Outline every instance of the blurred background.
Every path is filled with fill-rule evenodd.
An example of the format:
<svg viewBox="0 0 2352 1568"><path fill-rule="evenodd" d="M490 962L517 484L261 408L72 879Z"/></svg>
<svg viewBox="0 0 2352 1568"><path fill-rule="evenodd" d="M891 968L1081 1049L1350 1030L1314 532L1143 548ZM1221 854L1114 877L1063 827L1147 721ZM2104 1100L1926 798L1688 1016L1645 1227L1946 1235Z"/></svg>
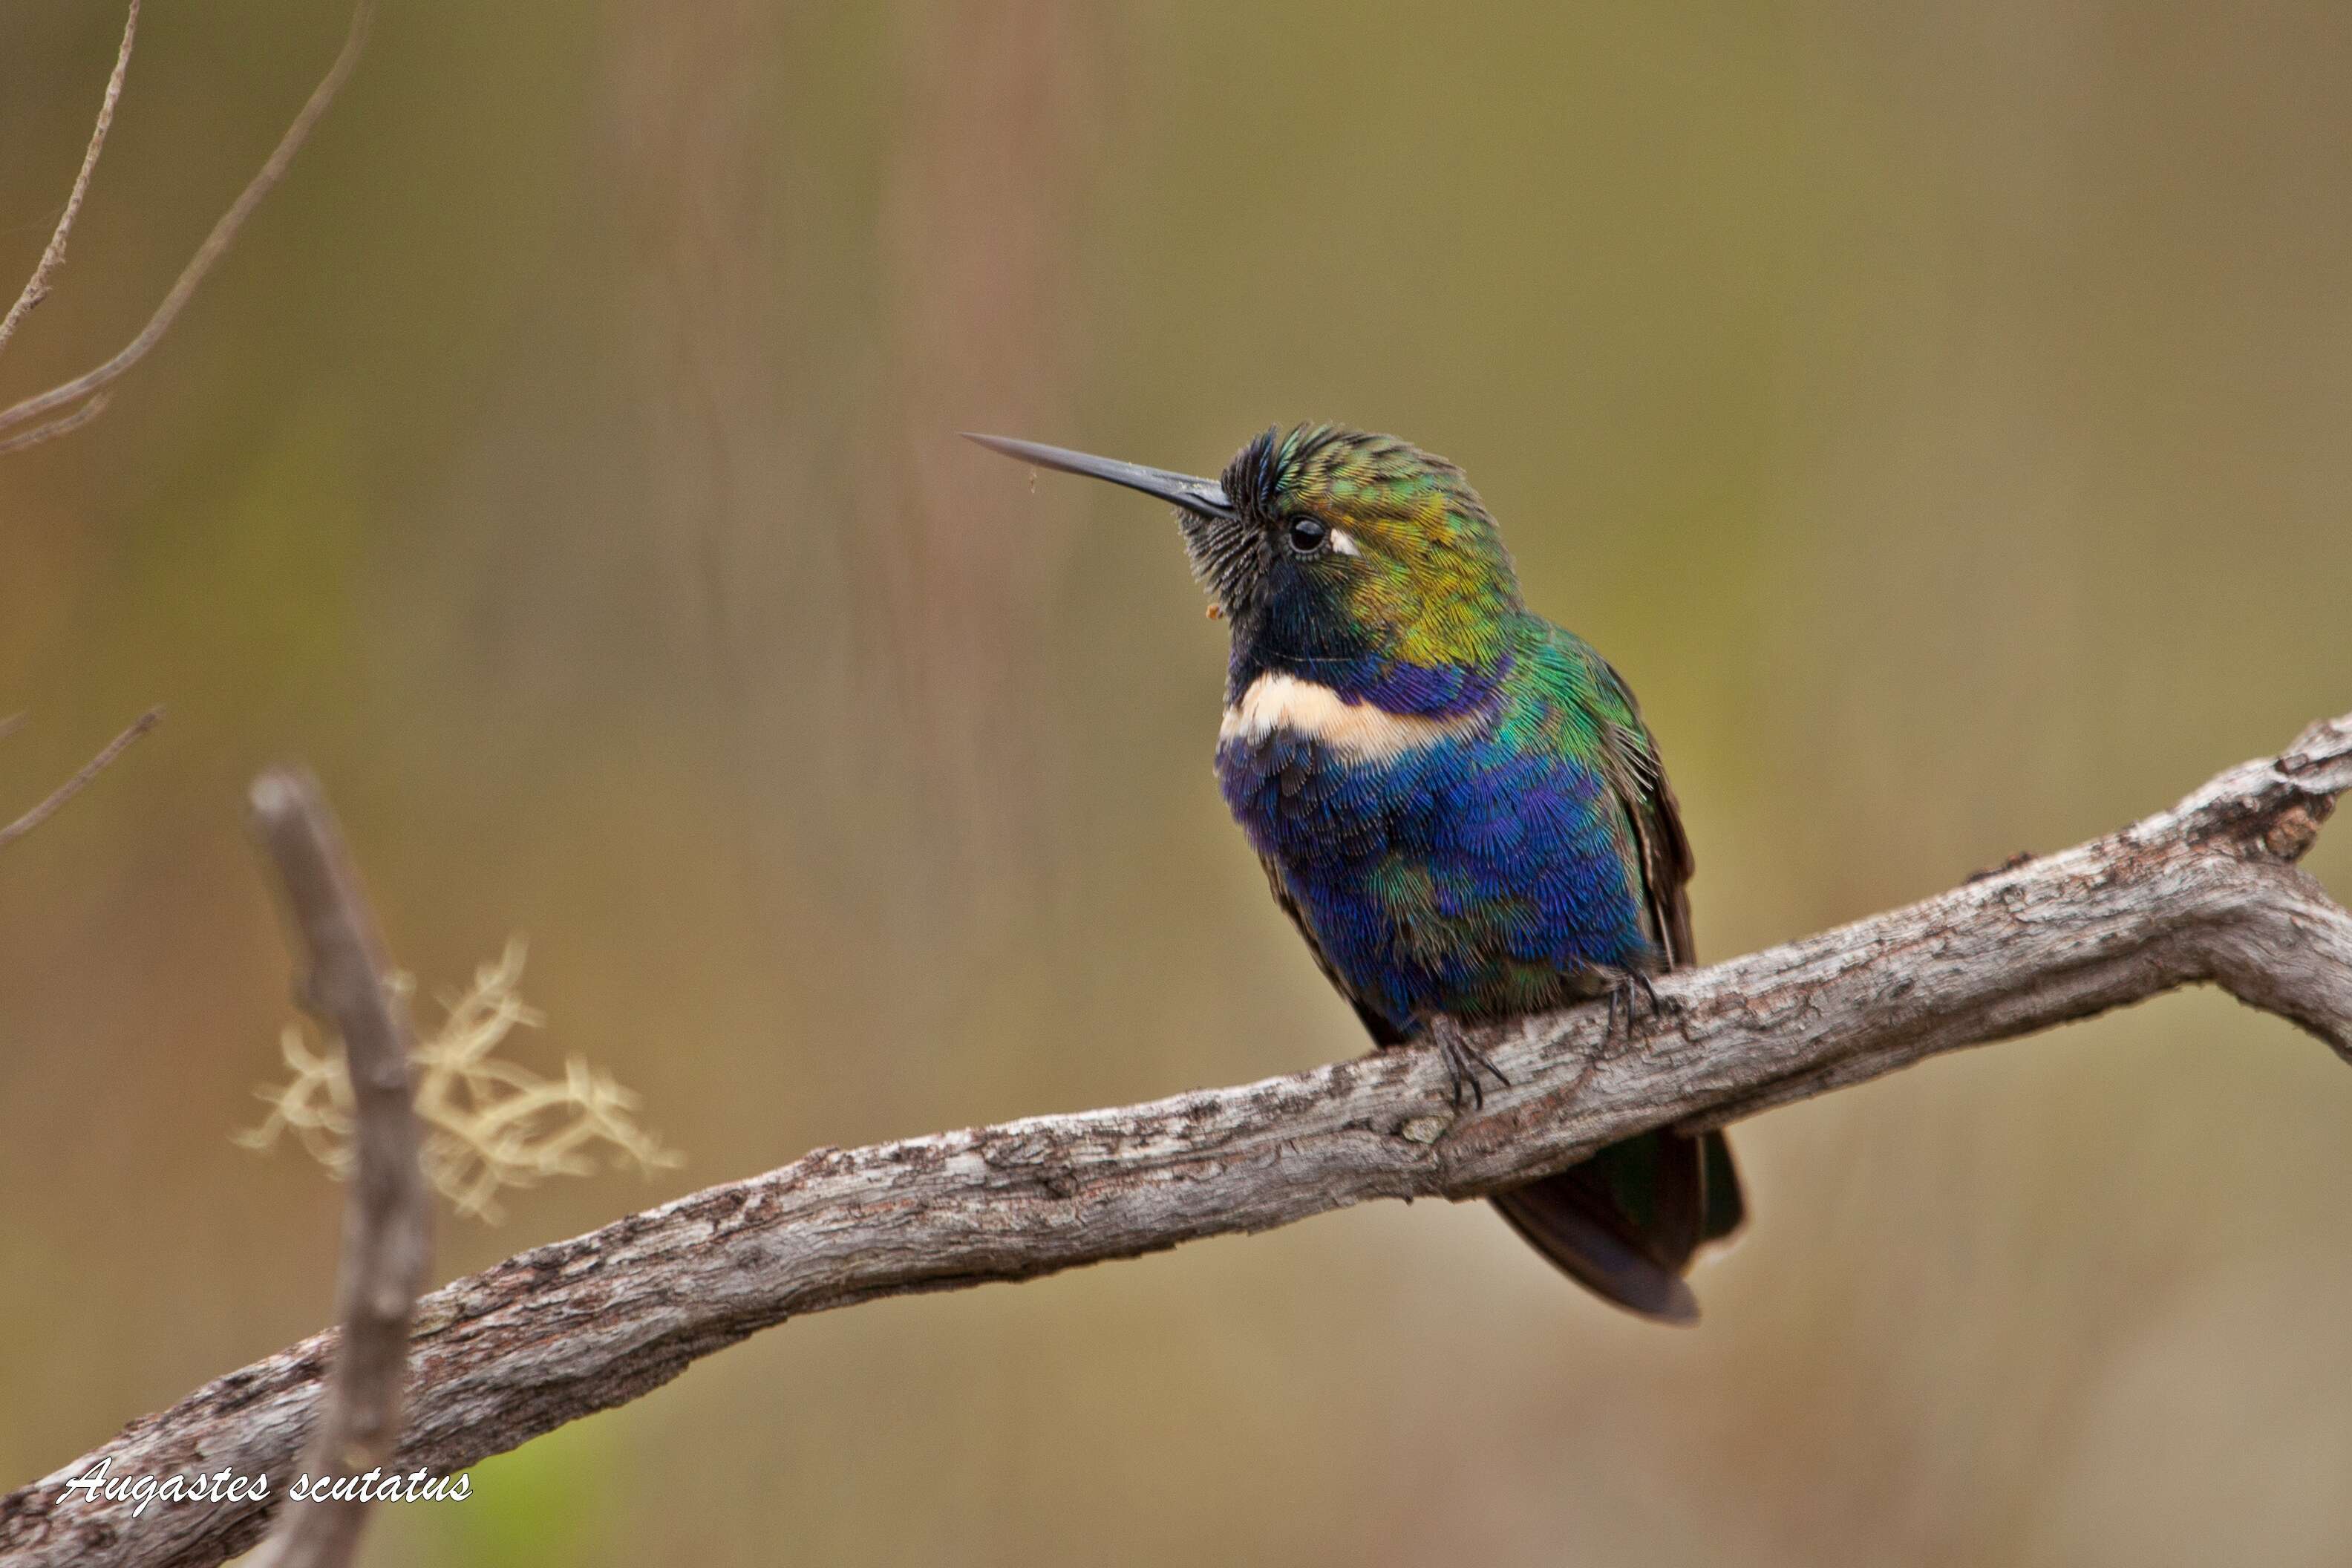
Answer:
<svg viewBox="0 0 2352 1568"><path fill-rule="evenodd" d="M2138 3L1310 5L393 0L353 85L205 294L97 424L0 467L0 711L30 714L0 751L0 816L27 805L152 702L165 725L0 866L0 1484L16 1485L329 1318L341 1194L299 1153L237 1150L289 1013L287 956L237 812L265 761L307 758L341 808L402 963L435 994L527 932L533 1066L582 1053L629 1083L686 1166L524 1192L496 1228L444 1216L436 1279L804 1152L1295 1070L1365 1045L1270 900L1209 774L1223 656L1163 509L1118 490L1023 471L951 436L996 429L1205 473L1266 424L1329 417L1403 434L1465 464L1506 526L1533 604L1594 639L1643 694L1696 841L1699 946L1716 957L1821 929L2121 825L2352 703L2352 8ZM1015 1288L880 1302L767 1332L644 1399L481 1466L467 1503L383 1510L372 1563L2339 1563L2352 1556L2350 1072L2284 1024L2197 993L1783 1110L1739 1128L1755 1221L1741 1249L1700 1271L1701 1330L1645 1328L1562 1283L1481 1206L1388 1205ZM80 371L130 336L339 46L339 4L154 0L68 270L9 355L0 397ZM98 0L0 3L0 283L29 271L73 176L122 19ZM2352 893L2352 828L2311 863Z"/></svg>

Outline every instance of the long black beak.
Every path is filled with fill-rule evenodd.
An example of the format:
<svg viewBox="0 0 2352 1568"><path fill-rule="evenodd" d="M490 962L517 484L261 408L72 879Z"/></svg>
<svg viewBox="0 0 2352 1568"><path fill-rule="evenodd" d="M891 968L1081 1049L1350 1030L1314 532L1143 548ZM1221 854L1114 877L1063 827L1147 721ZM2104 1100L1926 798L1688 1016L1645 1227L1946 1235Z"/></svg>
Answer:
<svg viewBox="0 0 2352 1568"><path fill-rule="evenodd" d="M1106 480L1164 500L1193 512L1232 521L1238 515L1220 482L1086 454L1055 447L990 435L965 432L966 438L1007 456L1038 466Z"/></svg>

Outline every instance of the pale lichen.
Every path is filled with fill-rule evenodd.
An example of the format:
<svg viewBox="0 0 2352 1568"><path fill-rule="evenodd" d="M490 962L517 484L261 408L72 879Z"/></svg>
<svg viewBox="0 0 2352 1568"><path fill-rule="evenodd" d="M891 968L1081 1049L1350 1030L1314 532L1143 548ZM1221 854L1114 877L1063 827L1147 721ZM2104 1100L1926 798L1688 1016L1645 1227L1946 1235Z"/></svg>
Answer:
<svg viewBox="0 0 2352 1568"><path fill-rule="evenodd" d="M593 1174L593 1149L604 1145L611 1164L633 1163L644 1173L683 1163L633 1119L638 1097L576 1056L568 1059L562 1079L546 1078L496 1054L515 1027L539 1028L544 1017L521 1000L518 988L526 952L516 938L496 963L479 966L467 991L445 1001L442 1025L413 1049L415 1109L424 1133L419 1157L426 1177L461 1213L491 1223L503 1216L496 1197L502 1190L529 1186L548 1176ZM290 1022L280 1036L281 1053L292 1077L256 1090L270 1110L260 1125L232 1136L240 1146L267 1152L288 1131L340 1181L352 1169L352 1095L341 1045L331 1042L314 1049L307 1026Z"/></svg>

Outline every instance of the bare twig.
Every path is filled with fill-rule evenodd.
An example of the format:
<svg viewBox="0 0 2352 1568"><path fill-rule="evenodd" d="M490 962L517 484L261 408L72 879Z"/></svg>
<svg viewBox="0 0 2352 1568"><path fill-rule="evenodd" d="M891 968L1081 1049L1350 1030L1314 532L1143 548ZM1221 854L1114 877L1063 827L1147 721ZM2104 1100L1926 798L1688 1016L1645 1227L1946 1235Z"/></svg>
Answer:
<svg viewBox="0 0 2352 1568"><path fill-rule="evenodd" d="M94 416L94 410L79 409L62 417L52 417L100 393L144 357L164 335L194 292L228 249L253 212L283 178L292 162L352 73L363 48L373 15L375 0L357 0L344 46L263 165L216 223L142 331L112 358L84 374L0 411L0 435L8 437L0 452L64 433ZM104 116L110 117L121 66L116 84L110 85ZM52 246L61 247L63 228ZM126 31L124 58L130 47Z"/></svg>
<svg viewBox="0 0 2352 1568"><path fill-rule="evenodd" d="M386 1464L397 1441L412 1310L423 1280L428 1247L428 1212L407 1075L411 1034L404 1004L388 980L382 942L358 879L316 782L283 769L257 779L249 800L254 831L276 868L303 973L297 999L343 1040L355 1100L357 1159L346 1209L338 1294L342 1328L323 1407L302 1450L297 1473L313 1479L357 1477ZM350 1563L365 1521L368 1496L337 1488L334 1497L297 1504L253 1562L269 1568L327 1568Z"/></svg>
<svg viewBox="0 0 2352 1568"><path fill-rule="evenodd" d="M89 188L115 114L131 56L140 11L140 0L130 0L119 50L82 162L65 206L48 243L15 303L0 321L0 352L4 352L23 320L46 299L51 276L64 261L68 237Z"/></svg>
<svg viewBox="0 0 2352 1568"><path fill-rule="evenodd" d="M0 438L0 457L72 433L102 414L112 397L111 392L100 392L73 410Z"/></svg>
<svg viewBox="0 0 2352 1568"><path fill-rule="evenodd" d="M149 710L112 740L84 766L41 802L5 826L0 826L0 849L32 832L89 785L129 747L160 721L163 711L160 707ZM21 715L0 725L0 736L11 731L21 720Z"/></svg>
<svg viewBox="0 0 2352 1568"><path fill-rule="evenodd" d="M1401 1049L1245 1086L807 1156L778 1171L703 1191L450 1283L418 1304L410 1422L396 1462L446 1473L661 1385L694 1361L790 1317L903 1293L1024 1279L1218 1235L1261 1230L1372 1198L1476 1197L1548 1173L1645 1128L1715 1124L1895 1069L1935 1053L2019 1036L2202 982L2294 1021L2352 1059L2352 918L2294 865L2352 778L2352 714L2309 731L2286 753L2225 772L2179 805L2105 837L1827 933L1660 981L1673 1015L1632 1043L1613 1042L1599 1004L1476 1032L1512 1085L1460 1113L1433 1051ZM120 1473L281 1472L311 1426L333 1335L320 1334L219 1380L0 1503L0 1563L214 1564L259 1533L267 1508L253 1503L128 1517L127 1506L65 1500L63 1484L106 1460Z"/></svg>

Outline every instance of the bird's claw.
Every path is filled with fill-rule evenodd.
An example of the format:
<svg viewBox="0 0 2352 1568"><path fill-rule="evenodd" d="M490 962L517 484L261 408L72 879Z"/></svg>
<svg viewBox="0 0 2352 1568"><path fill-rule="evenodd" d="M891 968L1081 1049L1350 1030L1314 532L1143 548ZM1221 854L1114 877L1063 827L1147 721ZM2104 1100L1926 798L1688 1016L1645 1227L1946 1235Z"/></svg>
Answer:
<svg viewBox="0 0 2352 1568"><path fill-rule="evenodd" d="M1631 1041L1641 1013L1645 1010L1652 1023L1683 1010L1679 999L1660 996L1650 975L1642 970L1627 969L1612 972L1608 993L1608 1037L1612 1040Z"/></svg>
<svg viewBox="0 0 2352 1568"><path fill-rule="evenodd" d="M1484 1051L1473 1045L1458 1025L1443 1015L1431 1019L1427 1026L1430 1037L1437 1046L1451 1079L1453 1107L1458 1112L1462 1110L1466 1091L1475 1108L1483 1110L1484 1100L1482 1075L1493 1078L1499 1087L1509 1088L1512 1082Z"/></svg>

